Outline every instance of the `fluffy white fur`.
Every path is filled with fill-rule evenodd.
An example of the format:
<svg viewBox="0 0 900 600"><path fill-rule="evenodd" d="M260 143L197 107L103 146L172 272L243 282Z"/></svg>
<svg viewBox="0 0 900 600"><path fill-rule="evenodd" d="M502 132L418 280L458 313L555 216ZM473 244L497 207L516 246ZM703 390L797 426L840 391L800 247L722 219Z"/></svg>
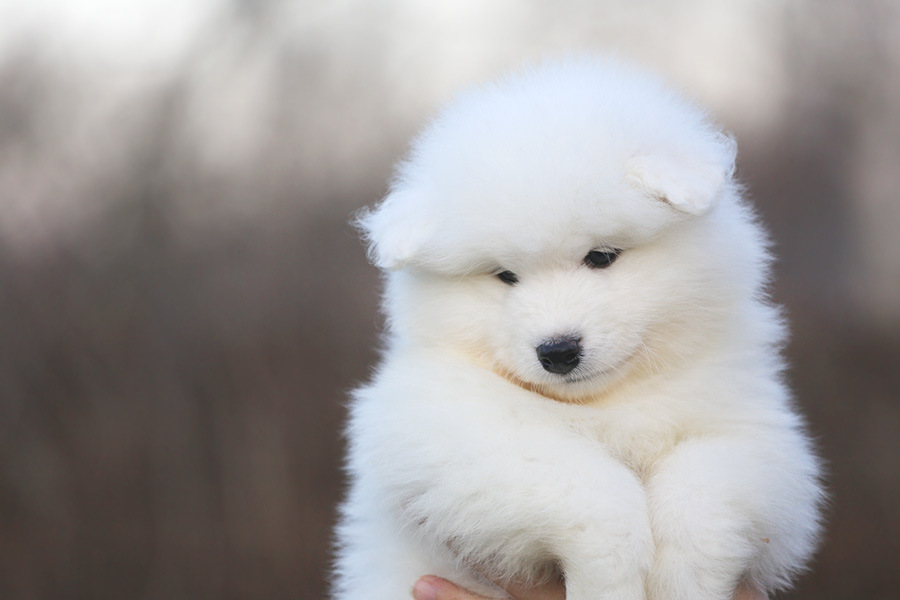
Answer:
<svg viewBox="0 0 900 600"><path fill-rule="evenodd" d="M372 383L354 393L348 430L350 490L342 509L334 597L340 600L401 600L422 574L437 574L490 597L507 597L490 581L536 581L562 571L569 600L729 599L741 580L769 591L785 587L811 556L819 533L820 467L781 378L784 326L765 294L768 260L765 237L732 177L736 146L700 112L652 77L611 61L580 58L542 65L457 97L418 138L384 202L360 217L374 263L387 270L385 302L389 330L383 360ZM547 372L537 359L536 346L565 335L581 338L581 361L569 375ZM588 268L582 259L595 250L622 249L609 268ZM520 281L512 286L495 277L500 270L514 271Z"/></svg>

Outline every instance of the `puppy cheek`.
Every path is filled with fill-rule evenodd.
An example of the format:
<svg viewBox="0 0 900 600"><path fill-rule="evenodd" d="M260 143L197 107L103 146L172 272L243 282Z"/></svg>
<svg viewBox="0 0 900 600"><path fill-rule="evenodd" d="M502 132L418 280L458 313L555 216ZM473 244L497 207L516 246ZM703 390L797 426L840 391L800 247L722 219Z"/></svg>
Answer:
<svg viewBox="0 0 900 600"><path fill-rule="evenodd" d="M514 290L508 298L492 332L490 344L497 365L507 373L527 382L545 381L547 374L540 363L537 354L537 347L549 340L565 335L578 334L572 327L580 320L558 306L553 311L547 304L547 295L538 286ZM557 295L560 290L553 290Z"/></svg>
<svg viewBox="0 0 900 600"><path fill-rule="evenodd" d="M444 331L437 333L439 345L456 347L470 356L485 368L494 368L499 364L508 363L509 331L509 317L502 283L491 279L484 282L475 281L465 288L454 286L441 296L441 305L437 312L441 314L446 325Z"/></svg>
<svg viewBox="0 0 900 600"><path fill-rule="evenodd" d="M493 368L498 369L504 373L522 377L523 373L522 352L523 341L520 334L510 322L508 315L500 315L498 319L492 323L487 332L488 334L485 345L490 357Z"/></svg>
<svg viewBox="0 0 900 600"><path fill-rule="evenodd" d="M491 317L479 321L483 326L481 332L483 336L483 349L485 353L486 366L507 376L511 375L521 379L526 375L529 367L528 361L534 359L534 350L529 350L528 324L507 297L489 307L484 305L482 313L490 310Z"/></svg>

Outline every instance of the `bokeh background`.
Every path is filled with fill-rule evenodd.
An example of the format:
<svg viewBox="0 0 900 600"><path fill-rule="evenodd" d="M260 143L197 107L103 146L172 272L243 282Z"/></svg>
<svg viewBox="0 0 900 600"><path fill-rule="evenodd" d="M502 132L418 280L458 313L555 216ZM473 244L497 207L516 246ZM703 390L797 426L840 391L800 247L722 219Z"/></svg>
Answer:
<svg viewBox="0 0 900 600"><path fill-rule="evenodd" d="M583 49L610 51L665 74L689 95L708 105L740 142L739 169L772 232L780 258L773 292L793 322L789 376L828 464L832 500L827 537L812 570L786 598L875 600L900 597L900 35L900 2L869 0L493 1L130 0L0 0L0 597L7 599L317 599L325 596L330 533L342 487L340 431L346 392L370 372L378 337L378 277L347 221L353 211L378 199L410 136L454 90L542 56Z"/></svg>

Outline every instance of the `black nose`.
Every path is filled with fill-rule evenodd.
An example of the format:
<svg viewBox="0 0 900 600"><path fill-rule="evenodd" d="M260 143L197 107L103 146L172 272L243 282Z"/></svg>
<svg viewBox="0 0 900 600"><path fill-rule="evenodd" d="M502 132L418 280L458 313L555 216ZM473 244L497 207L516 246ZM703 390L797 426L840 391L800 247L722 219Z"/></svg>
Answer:
<svg viewBox="0 0 900 600"><path fill-rule="evenodd" d="M578 364L580 360L581 350L580 339L568 337L549 341L542 344L536 348L538 359L545 370L558 374L566 374L573 370Z"/></svg>

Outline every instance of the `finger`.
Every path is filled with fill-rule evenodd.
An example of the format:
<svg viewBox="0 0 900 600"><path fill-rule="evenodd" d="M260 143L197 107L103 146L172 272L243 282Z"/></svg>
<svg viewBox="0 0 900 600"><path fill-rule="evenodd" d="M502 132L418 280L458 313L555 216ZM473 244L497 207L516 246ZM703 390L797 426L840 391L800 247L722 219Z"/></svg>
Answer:
<svg viewBox="0 0 900 600"><path fill-rule="evenodd" d="M515 584L506 586L506 591L517 600L565 600L565 588L563 583L559 578L552 581L535 587L526 587Z"/></svg>
<svg viewBox="0 0 900 600"><path fill-rule="evenodd" d="M444 579L434 576L429 575L421 578L415 583L412 592L413 597L417 600L486 600L485 598L473 594Z"/></svg>
<svg viewBox="0 0 900 600"><path fill-rule="evenodd" d="M768 595L755 587L745 583L741 583L738 587L735 593L734 600L768 600Z"/></svg>

